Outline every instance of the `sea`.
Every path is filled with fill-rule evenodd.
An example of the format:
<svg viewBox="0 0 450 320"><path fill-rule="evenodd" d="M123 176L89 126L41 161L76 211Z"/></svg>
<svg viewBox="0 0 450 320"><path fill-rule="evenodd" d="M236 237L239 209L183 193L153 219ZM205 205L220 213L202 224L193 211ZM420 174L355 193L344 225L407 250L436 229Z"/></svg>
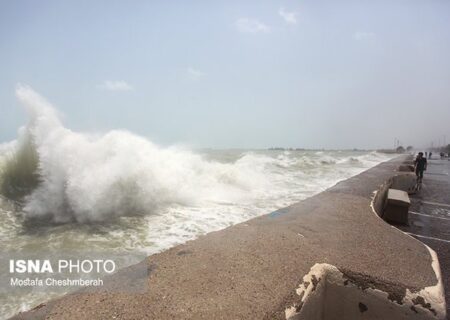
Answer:
<svg viewBox="0 0 450 320"><path fill-rule="evenodd" d="M164 250L206 234L271 212L307 198L389 159L392 155L370 151L324 150L193 149L181 145L159 146L148 139L125 130L115 130L103 133L76 132L64 126L56 108L29 87L17 87L16 95L27 111L30 121L18 130L18 138L11 142L0 144L0 240L3 265L14 256L26 259L29 253L44 257L57 256L65 252L99 252L115 255L128 254L128 258L120 261L121 267L137 262L144 257ZM65 293L65 290L14 290L3 283L0 290L0 319L4 319ZM2 277L7 280L8 276L6 268Z"/></svg>

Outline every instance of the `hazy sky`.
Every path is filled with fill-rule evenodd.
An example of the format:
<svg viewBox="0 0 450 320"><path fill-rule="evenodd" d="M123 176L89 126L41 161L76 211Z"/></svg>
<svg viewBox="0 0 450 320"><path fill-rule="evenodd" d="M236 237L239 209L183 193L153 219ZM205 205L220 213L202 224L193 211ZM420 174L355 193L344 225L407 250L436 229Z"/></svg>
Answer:
<svg viewBox="0 0 450 320"><path fill-rule="evenodd" d="M14 139L19 126L26 124L26 115L16 100L14 91L17 83L27 84L43 95L63 113L65 126L78 131L103 132L116 128L124 128L164 145L179 143L200 147L254 147L287 146L313 148L369 148L392 147L396 137L404 144L422 146L442 142L444 135L450 140L450 0L328 1L228 1L92 1L0 0L0 142Z"/></svg>

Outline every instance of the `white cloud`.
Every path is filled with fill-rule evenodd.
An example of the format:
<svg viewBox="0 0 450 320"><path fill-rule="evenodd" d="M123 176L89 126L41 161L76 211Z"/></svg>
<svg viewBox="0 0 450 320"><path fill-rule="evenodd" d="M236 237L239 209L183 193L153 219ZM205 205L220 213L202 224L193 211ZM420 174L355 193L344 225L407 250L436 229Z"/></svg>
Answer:
<svg viewBox="0 0 450 320"><path fill-rule="evenodd" d="M205 76L207 74L197 69L190 67L188 67L187 70L187 72L190 78L194 80L197 80Z"/></svg>
<svg viewBox="0 0 450 320"><path fill-rule="evenodd" d="M287 24L297 24L297 13L295 12L291 12L285 11L285 9L284 8L280 8L279 11L279 15L284 19Z"/></svg>
<svg viewBox="0 0 450 320"><path fill-rule="evenodd" d="M371 32L366 32L358 31L353 34L353 38L358 41L370 41L376 38L376 34Z"/></svg>
<svg viewBox="0 0 450 320"><path fill-rule="evenodd" d="M107 80L98 86L98 87L105 90L112 91L130 91L134 90L133 86L124 81L115 81Z"/></svg>
<svg viewBox="0 0 450 320"><path fill-rule="evenodd" d="M248 33L257 33L261 32L266 33L270 31L270 27L255 19L241 18L234 23L236 27L239 32Z"/></svg>

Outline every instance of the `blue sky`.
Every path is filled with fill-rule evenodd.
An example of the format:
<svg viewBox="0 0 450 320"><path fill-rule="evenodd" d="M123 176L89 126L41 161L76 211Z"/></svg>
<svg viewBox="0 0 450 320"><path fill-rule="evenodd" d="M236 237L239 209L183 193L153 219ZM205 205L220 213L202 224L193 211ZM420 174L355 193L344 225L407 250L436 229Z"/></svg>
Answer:
<svg viewBox="0 0 450 320"><path fill-rule="evenodd" d="M450 136L450 2L433 0L347 1L47 1L0 0L0 142L16 138L18 127L26 123L26 115L14 96L15 86L20 83L29 85L48 99L64 116L64 125L76 131L103 132L113 129L127 129L162 145L182 143L198 147L231 148L263 148L273 146L317 148L376 148L392 146L395 137L405 144L424 146Z"/></svg>

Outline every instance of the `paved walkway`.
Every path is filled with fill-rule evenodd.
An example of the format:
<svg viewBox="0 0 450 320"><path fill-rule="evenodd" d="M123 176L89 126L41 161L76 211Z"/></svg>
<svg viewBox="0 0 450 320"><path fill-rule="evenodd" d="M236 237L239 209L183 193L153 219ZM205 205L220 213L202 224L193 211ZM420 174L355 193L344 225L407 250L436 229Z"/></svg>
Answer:
<svg viewBox="0 0 450 320"><path fill-rule="evenodd" d="M407 289L416 293L426 287L437 285L429 252L423 245L390 226L376 216L371 208L373 193L395 173L403 157L394 160L383 163L310 198L289 207L207 235L152 256L140 263L148 272L143 277L133 272L136 266L125 269L110 278L114 280L111 289L101 292L81 292L45 303L28 312L17 315L15 319L200 319L286 319L285 310L294 306L297 313L302 311L302 305L297 290L304 277L316 263L324 263L337 267L352 284L351 288L369 288L387 292L385 307L406 299ZM379 302L362 300L371 295L361 294L343 304L319 304L319 309L333 310L342 314L341 319L355 319L350 315L366 312L365 318L393 319L392 314L396 309L378 308ZM434 318L440 296L435 296L433 302L418 296L412 299L413 306L402 309L403 320L405 314L414 319L420 306L422 315ZM143 293L137 293L131 290L140 284L148 284L148 289ZM428 175L425 180L431 184L423 189L423 195L433 185ZM444 199L428 197L427 201L442 203ZM429 233L436 237L444 237L440 234ZM313 282L313 292L318 282Z"/></svg>
<svg viewBox="0 0 450 320"><path fill-rule="evenodd" d="M438 255L445 288L447 305L447 316L450 320L450 163L447 159L441 160L438 157L428 160L428 170L425 172L422 189L418 194L411 196L410 219L408 227L399 227L404 231L409 233L436 251Z"/></svg>

